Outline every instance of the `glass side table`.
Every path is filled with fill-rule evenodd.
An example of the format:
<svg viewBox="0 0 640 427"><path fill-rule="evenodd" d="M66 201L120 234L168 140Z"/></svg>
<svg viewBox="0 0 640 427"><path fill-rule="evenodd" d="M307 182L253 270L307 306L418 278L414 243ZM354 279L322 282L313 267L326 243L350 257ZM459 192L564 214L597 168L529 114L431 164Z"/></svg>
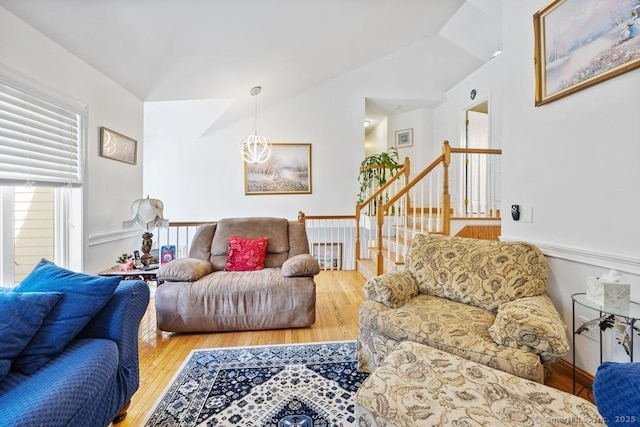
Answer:
<svg viewBox="0 0 640 427"><path fill-rule="evenodd" d="M634 360L634 325L640 318L640 304L635 302L630 302L629 307L624 309L611 308L602 306L586 298L586 293L576 293L571 296L572 300L572 322L573 344L573 393L575 396L576 390L576 350L575 339L576 335L575 308L576 304L599 312L598 318L608 315L612 315L623 318L631 327L630 332L630 339L629 358L632 363ZM599 334L600 358L600 365L603 361L602 336L602 331L599 327Z"/></svg>

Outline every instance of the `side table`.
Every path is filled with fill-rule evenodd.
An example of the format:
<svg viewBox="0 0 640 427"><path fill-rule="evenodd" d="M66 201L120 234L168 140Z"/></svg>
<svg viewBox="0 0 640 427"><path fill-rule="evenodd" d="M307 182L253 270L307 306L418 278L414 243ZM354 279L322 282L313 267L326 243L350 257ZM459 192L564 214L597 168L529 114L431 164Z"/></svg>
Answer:
<svg viewBox="0 0 640 427"><path fill-rule="evenodd" d="M140 279L148 282L151 281L157 281L157 275L158 269L144 270L140 269L136 269L125 271L120 271L119 266L116 265L109 269L97 273L101 276L121 276L123 280L135 280Z"/></svg>
<svg viewBox="0 0 640 427"><path fill-rule="evenodd" d="M631 327L629 356L630 362L634 362L634 354L633 350L634 338L634 325L640 318L640 304L635 302L630 302L629 307L624 309L619 309L602 306L586 298L586 293L576 293L571 296L572 300L572 322L573 344L573 393L575 396L576 388L576 347L575 342L576 332L583 324L576 328L575 315L575 308L576 304L599 312L598 319L606 315L612 315L623 318ZM602 329L599 328L600 364L603 362L602 337Z"/></svg>

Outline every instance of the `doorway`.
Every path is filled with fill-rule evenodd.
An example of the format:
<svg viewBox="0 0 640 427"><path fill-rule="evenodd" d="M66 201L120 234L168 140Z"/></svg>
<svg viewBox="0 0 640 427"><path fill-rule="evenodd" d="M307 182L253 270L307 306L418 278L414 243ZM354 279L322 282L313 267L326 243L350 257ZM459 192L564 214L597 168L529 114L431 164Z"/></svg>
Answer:
<svg viewBox="0 0 640 427"><path fill-rule="evenodd" d="M465 154L462 182L464 183L464 214L469 216L474 215L487 215L491 209L487 202L490 198L488 193L492 187L490 171L491 167L488 156ZM464 148L479 149L489 149L489 102L485 100L465 111L465 139Z"/></svg>

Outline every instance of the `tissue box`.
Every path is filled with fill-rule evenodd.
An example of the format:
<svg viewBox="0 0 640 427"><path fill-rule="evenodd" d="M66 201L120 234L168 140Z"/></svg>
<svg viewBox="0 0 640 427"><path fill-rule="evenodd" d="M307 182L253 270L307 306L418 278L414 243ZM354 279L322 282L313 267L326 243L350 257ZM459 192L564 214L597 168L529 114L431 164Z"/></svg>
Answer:
<svg viewBox="0 0 640 427"><path fill-rule="evenodd" d="M607 282L601 281L597 278L593 277L587 277L587 281L586 298L589 300L607 308L620 309L628 309L630 300L630 284L625 284L614 282Z"/></svg>

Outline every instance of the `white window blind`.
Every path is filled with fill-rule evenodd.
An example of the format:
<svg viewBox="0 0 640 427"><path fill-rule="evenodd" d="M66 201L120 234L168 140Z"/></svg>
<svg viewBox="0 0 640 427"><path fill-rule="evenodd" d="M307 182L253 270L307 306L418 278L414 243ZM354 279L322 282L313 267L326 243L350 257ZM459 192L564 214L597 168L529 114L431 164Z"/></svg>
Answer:
<svg viewBox="0 0 640 427"><path fill-rule="evenodd" d="M81 147L83 123L84 117L76 112L50 101L46 96L41 97L0 82L0 184L18 185L31 184L38 186L65 185L77 186L81 184Z"/></svg>

